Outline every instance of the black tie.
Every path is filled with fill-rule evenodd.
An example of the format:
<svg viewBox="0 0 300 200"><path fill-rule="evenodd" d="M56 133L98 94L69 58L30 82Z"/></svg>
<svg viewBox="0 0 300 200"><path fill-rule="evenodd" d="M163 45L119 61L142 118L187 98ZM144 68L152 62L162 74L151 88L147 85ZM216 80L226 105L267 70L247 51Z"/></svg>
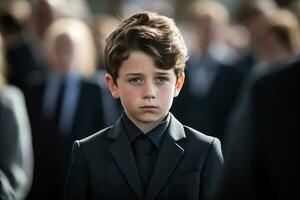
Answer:
<svg viewBox="0 0 300 200"><path fill-rule="evenodd" d="M140 176L144 189L146 189L151 173L151 169L150 156L152 149L153 145L149 138L145 135L143 135L135 140L134 143L134 148L133 148L135 152L136 163Z"/></svg>
<svg viewBox="0 0 300 200"><path fill-rule="evenodd" d="M57 131L59 130L59 123L61 114L63 99L64 94L65 90L65 80L61 80L60 85L58 89L57 99L56 104L54 115L54 120L53 118L54 124L54 125Z"/></svg>

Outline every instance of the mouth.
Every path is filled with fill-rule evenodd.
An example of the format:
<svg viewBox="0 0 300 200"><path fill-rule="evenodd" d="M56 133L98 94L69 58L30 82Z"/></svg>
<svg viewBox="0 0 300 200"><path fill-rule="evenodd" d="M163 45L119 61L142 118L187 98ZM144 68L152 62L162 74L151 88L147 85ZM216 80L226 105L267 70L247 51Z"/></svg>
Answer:
<svg viewBox="0 0 300 200"><path fill-rule="evenodd" d="M139 108L145 111L153 111L158 109L158 107L157 106L149 105L144 105L146 106L142 106Z"/></svg>

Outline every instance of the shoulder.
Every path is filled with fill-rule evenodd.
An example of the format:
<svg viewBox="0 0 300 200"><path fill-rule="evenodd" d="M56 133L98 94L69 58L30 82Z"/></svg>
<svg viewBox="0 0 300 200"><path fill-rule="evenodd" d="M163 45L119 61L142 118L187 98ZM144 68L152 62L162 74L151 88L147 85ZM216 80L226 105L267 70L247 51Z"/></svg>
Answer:
<svg viewBox="0 0 300 200"><path fill-rule="evenodd" d="M207 135L195 129L185 125L183 125L185 132L187 136L188 137L192 137L194 139L205 142L206 143L210 143L214 140L217 139L217 138Z"/></svg>
<svg viewBox="0 0 300 200"><path fill-rule="evenodd" d="M219 139L215 137L210 136L203 133L188 126L183 125L187 140L196 145L197 145L209 148L211 145L215 145L220 146L221 144Z"/></svg>
<svg viewBox="0 0 300 200"><path fill-rule="evenodd" d="M299 64L300 66L300 56L299 56L295 58L286 63L284 63L269 70L264 73L262 73L258 76L256 77L255 82L256 85L273 84L277 84L279 88L280 84L285 84L286 82L291 83L297 81L298 81L299 76L300 72Z"/></svg>
<svg viewBox="0 0 300 200"><path fill-rule="evenodd" d="M220 141L218 138L207 135L190 127L183 125L184 132L185 134L185 138L182 142L183 146L184 146L191 152L193 152L193 155L201 156L206 158L209 157L218 158L216 159L221 161L219 162L223 162L223 155Z"/></svg>
<svg viewBox="0 0 300 200"><path fill-rule="evenodd" d="M20 132L20 138L26 137L31 134L30 133L30 127L28 117L24 96L21 90L14 86L8 85L6 86L0 90L0 94L1 114L3 120L4 118L4 123L0 122L3 130L5 125L7 127L10 129L9 133L12 134L13 132L19 134Z"/></svg>
<svg viewBox="0 0 300 200"><path fill-rule="evenodd" d="M220 141L218 138L207 135L187 126L183 126L185 131L186 139L182 142L186 143L184 144L186 151L192 153L189 155L195 156L195 154L198 158L213 159L215 163L223 163L223 155Z"/></svg>
<svg viewBox="0 0 300 200"><path fill-rule="evenodd" d="M1 89L1 91L0 96L6 98L12 98L18 96L18 97L23 95L22 94L22 93L20 89L14 86L10 85L7 85Z"/></svg>
<svg viewBox="0 0 300 200"><path fill-rule="evenodd" d="M18 88L14 86L9 85L7 86L6 86L0 90L0 100L2 103L3 104L9 107L13 108L17 106L23 106L24 102L24 97L22 91Z"/></svg>
<svg viewBox="0 0 300 200"><path fill-rule="evenodd" d="M195 129L188 126L182 124L175 116L171 114L171 120L170 125L171 133L172 137L176 139L180 139L184 138L186 141L192 144L196 144L196 145L200 144L200 147L202 144L206 144L208 145L213 143L215 143L213 142L220 143L219 139L215 137L209 136Z"/></svg>
<svg viewBox="0 0 300 200"><path fill-rule="evenodd" d="M80 140L76 140L74 143L74 148L78 148L86 150L90 150L89 149L93 151L94 149L105 148L109 142L110 140L108 136L110 133L112 128L111 126L106 128L105 128L85 138Z"/></svg>

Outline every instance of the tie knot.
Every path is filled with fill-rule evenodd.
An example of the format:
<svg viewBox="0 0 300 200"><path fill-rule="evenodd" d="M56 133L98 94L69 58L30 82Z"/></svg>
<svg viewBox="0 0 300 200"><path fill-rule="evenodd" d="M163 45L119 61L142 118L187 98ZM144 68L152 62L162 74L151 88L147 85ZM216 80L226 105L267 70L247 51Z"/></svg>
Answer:
<svg viewBox="0 0 300 200"><path fill-rule="evenodd" d="M153 145L150 139L145 135L141 137L139 137L135 140L133 146L134 144L134 150L139 154L150 154L152 150Z"/></svg>

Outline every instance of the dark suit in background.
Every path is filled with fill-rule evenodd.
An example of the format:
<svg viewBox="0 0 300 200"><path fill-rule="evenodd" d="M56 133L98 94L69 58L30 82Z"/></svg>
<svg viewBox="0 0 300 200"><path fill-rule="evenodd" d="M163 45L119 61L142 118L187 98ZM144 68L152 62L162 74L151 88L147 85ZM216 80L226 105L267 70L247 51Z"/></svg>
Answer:
<svg viewBox="0 0 300 200"><path fill-rule="evenodd" d="M78 88L74 89L79 91L77 100L74 109L75 109L70 129L64 132L59 131L57 127L53 126L43 112L43 104L45 100L45 94L46 82L43 80L30 88L27 93L27 103L33 130L33 141L36 158L35 159L35 173L33 187L28 199L53 199L57 200L62 199L65 178L71 150L73 142L77 139L81 139L90 135L95 132L100 130L106 126L103 119L103 111L101 97L101 90L97 83L80 78L78 82Z"/></svg>
<svg viewBox="0 0 300 200"><path fill-rule="evenodd" d="M299 57L285 66L281 67L258 78L251 83L250 88L246 93L231 125L228 134L229 142L225 150L225 163L223 175L218 187L216 200L256 200L265 199L280 200L299 199L299 186L298 182L300 177L299 154L299 124L300 102L299 91L300 61Z"/></svg>
<svg viewBox="0 0 300 200"><path fill-rule="evenodd" d="M187 66L186 75L186 80L180 95L180 98L175 98L173 106L171 110L178 119L183 123L209 135L219 138L223 144L226 123L231 110L235 102L243 78L243 74L239 69L222 64L216 61L210 61L210 66L205 66L210 70L209 68L214 68L211 82L205 94L201 94L200 91L203 86L199 83L198 85L192 86L193 77L195 80L202 77L192 76L200 67L201 63L195 63L191 61Z"/></svg>
<svg viewBox="0 0 300 200"><path fill-rule="evenodd" d="M212 197L213 186L215 182L223 161L219 139L207 136L193 129L182 125L175 117L171 116L171 121L162 139L155 167L149 182L148 187L144 190L140 181L129 139L125 130L124 126L120 120L113 126L103 130L90 137L80 141L76 141L73 148L72 159L65 190L65 200L94 200L103 199L116 200L121 199L125 200L130 199L150 200L157 199L183 199L188 200L195 199L208 200Z"/></svg>

